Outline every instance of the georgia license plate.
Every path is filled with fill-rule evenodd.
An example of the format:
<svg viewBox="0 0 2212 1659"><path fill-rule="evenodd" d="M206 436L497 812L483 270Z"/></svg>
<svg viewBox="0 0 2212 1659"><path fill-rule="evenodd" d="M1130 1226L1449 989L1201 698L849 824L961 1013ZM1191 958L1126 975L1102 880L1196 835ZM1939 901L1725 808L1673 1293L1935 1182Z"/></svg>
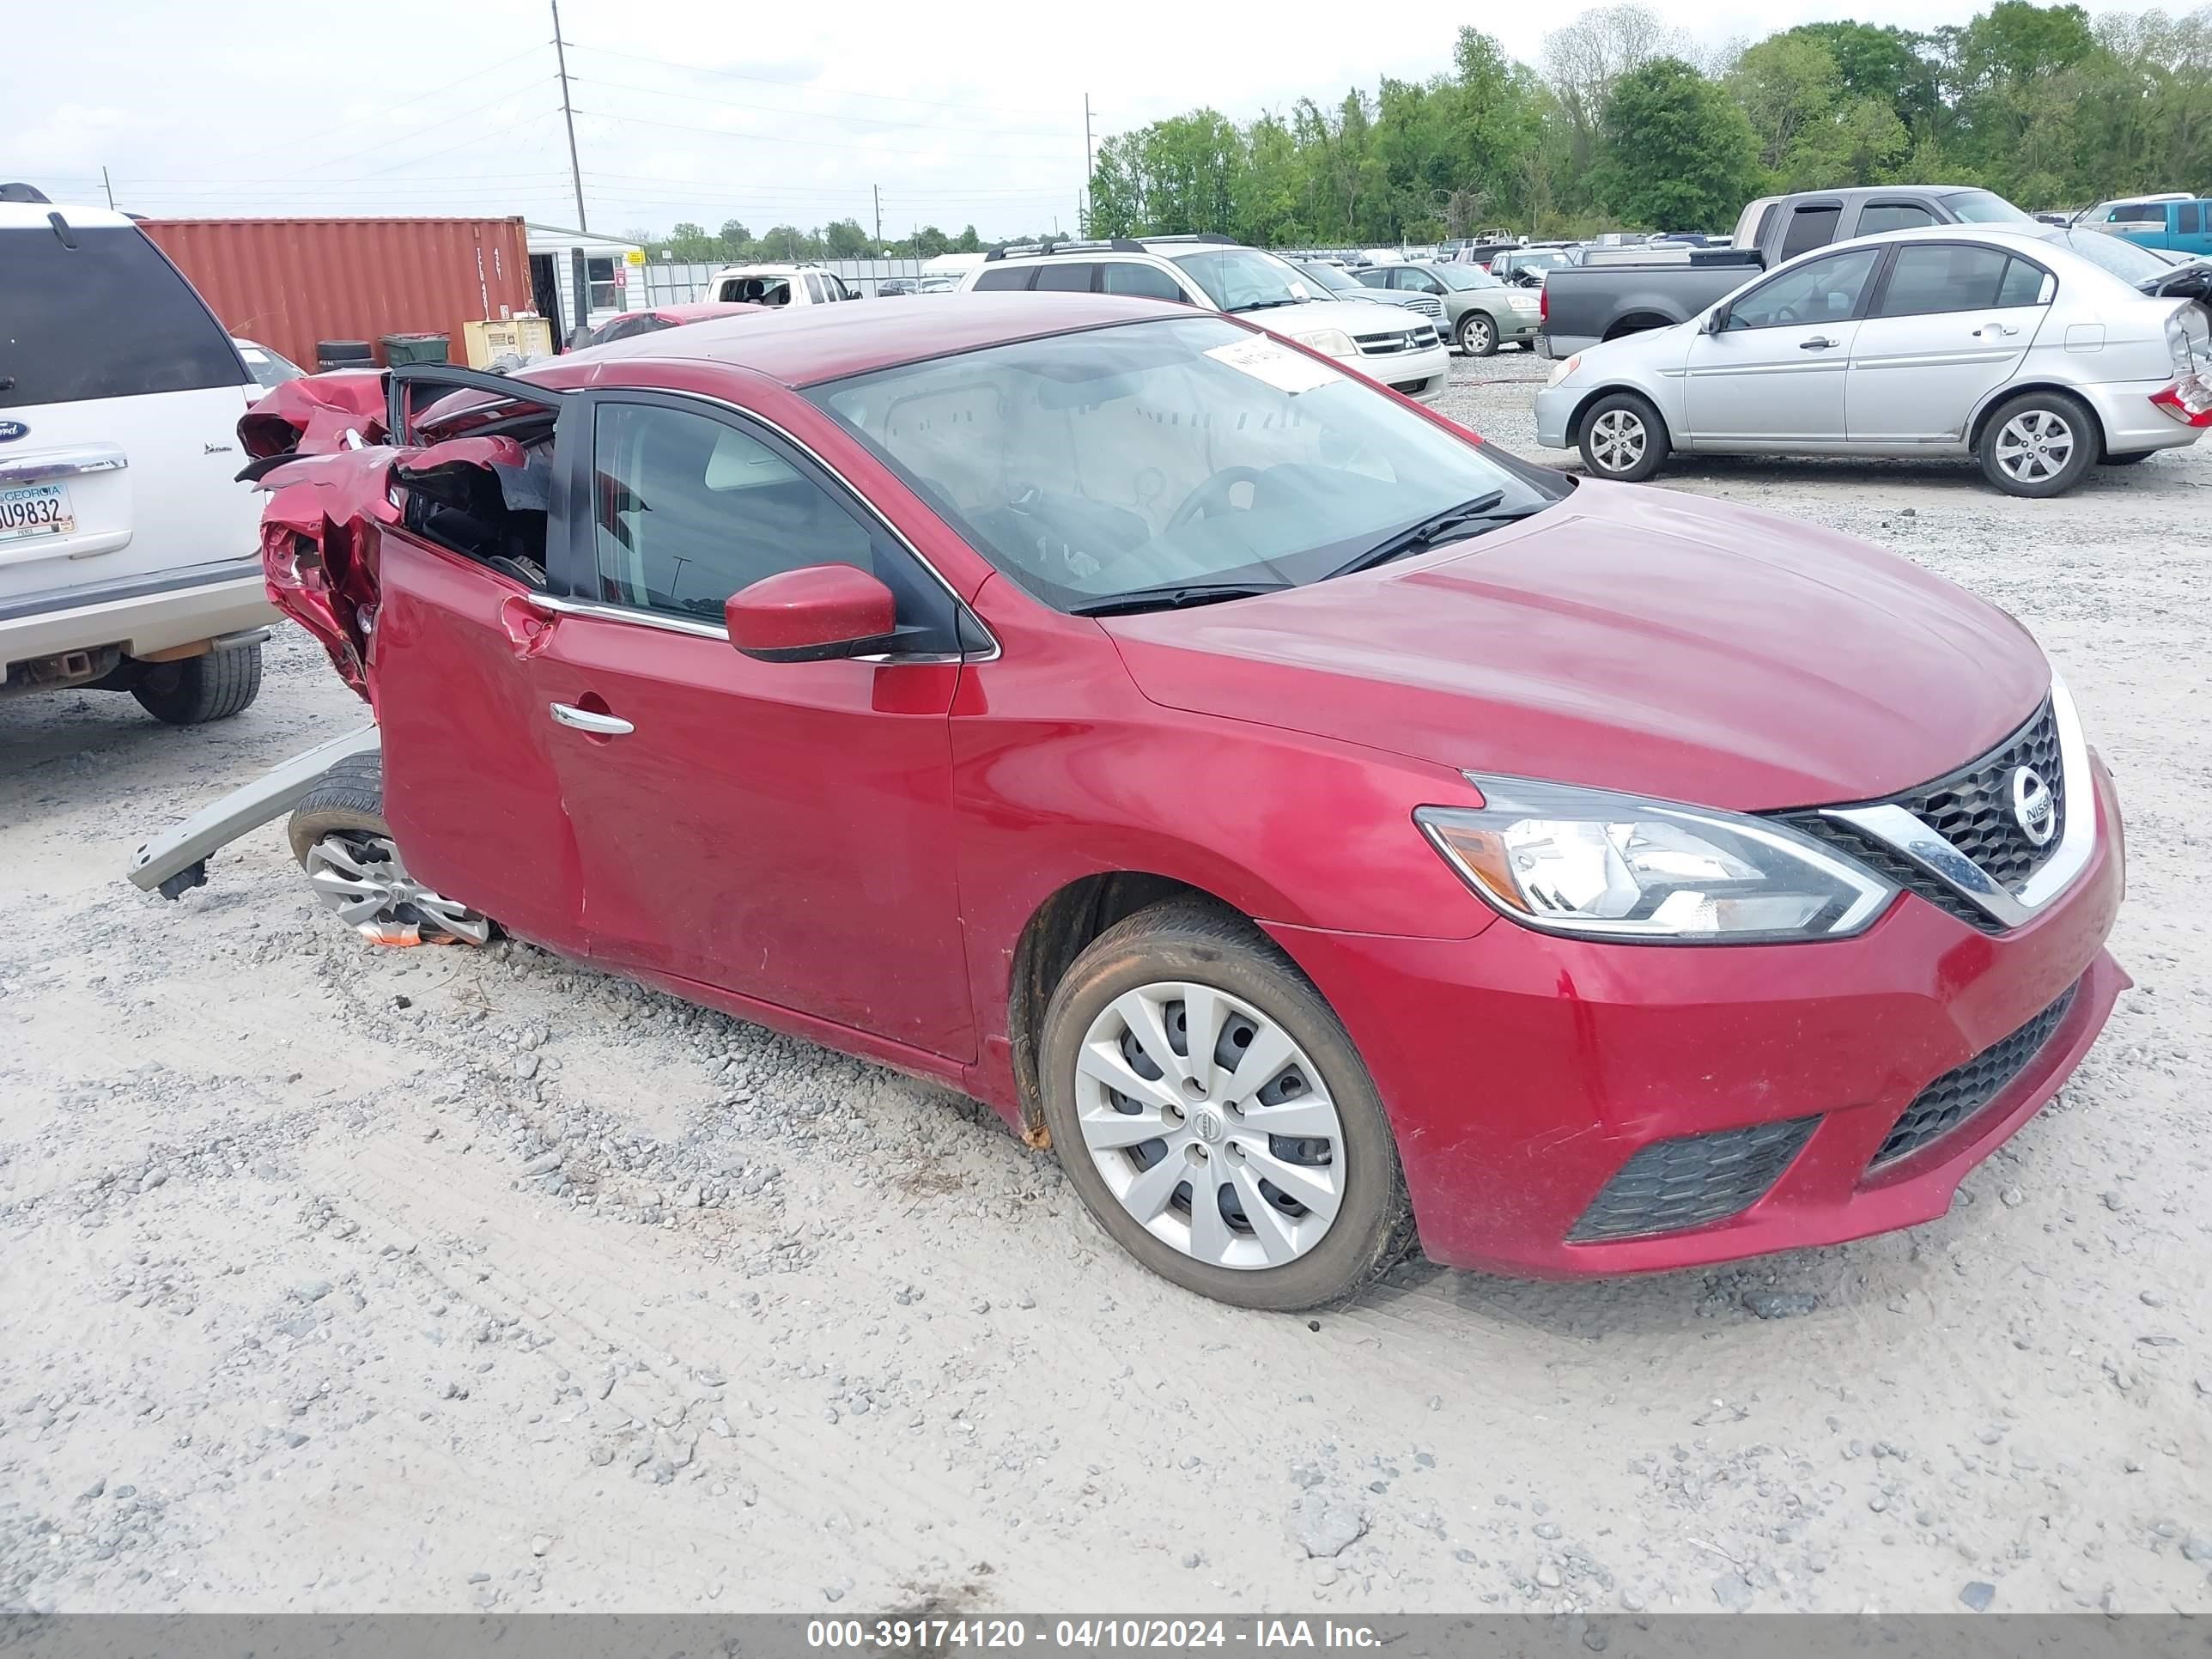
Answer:
<svg viewBox="0 0 2212 1659"><path fill-rule="evenodd" d="M0 487L0 542L22 538L71 532L76 526L68 487L58 483L41 483L25 486Z"/></svg>

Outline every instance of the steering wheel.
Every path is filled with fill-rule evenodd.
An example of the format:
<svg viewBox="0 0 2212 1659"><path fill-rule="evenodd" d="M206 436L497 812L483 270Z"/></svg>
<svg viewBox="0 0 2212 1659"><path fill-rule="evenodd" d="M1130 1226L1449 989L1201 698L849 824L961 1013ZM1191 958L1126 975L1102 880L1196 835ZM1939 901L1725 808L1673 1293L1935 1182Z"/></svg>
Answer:
<svg viewBox="0 0 2212 1659"><path fill-rule="evenodd" d="M1258 483L1262 475L1257 469L1243 465L1232 465L1215 473L1195 487L1175 510L1167 521L1166 529L1170 532L1181 529L1201 516L1208 516L1215 508L1228 507L1228 492L1239 483Z"/></svg>

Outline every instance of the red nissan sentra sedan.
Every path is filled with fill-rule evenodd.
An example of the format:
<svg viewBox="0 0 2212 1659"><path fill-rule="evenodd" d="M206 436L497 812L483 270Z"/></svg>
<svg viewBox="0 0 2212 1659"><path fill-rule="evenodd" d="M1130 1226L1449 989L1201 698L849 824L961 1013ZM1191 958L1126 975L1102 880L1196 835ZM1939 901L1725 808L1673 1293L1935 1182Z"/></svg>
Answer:
<svg viewBox="0 0 2212 1659"><path fill-rule="evenodd" d="M2127 978L2104 948L2123 890L2122 829L2112 782L2042 652L2004 613L1895 556L1790 519L1534 468L1331 362L1228 318L1110 296L973 295L919 310L860 306L672 330L503 380L440 368L396 372L383 443L262 458L270 588L374 707L377 732L312 788L318 757L222 816L228 831L293 805L292 843L325 901L378 939L483 939L491 928L981 1097L1034 1146L1051 1145L1100 1225L1158 1273L1224 1302L1299 1310L1352 1293L1418 1236L1439 1262L1541 1277L1661 1270L1856 1237L1942 1215L1960 1178L2049 1099L2095 1038ZM149 844L134 878L178 891L209 839Z"/></svg>

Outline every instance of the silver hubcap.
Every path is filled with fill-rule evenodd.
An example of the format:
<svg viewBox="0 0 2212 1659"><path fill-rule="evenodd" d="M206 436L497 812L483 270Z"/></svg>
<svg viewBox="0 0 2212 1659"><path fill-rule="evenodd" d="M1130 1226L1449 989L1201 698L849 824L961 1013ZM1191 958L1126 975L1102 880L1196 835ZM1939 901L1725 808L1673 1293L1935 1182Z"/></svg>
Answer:
<svg viewBox="0 0 2212 1659"><path fill-rule="evenodd" d="M1643 421L1628 410L1615 409L1601 413L1592 426L1590 438L1592 458L1596 465L1607 471L1625 471L1633 466L1644 454L1647 436Z"/></svg>
<svg viewBox="0 0 2212 1659"><path fill-rule="evenodd" d="M347 830L326 835L310 849L307 860L307 881L325 906L376 943L398 945L452 940L482 945L489 939L490 925L487 919L411 879L390 837Z"/></svg>
<svg viewBox="0 0 2212 1659"><path fill-rule="evenodd" d="M1486 320L1476 317L1468 320L1462 328L1462 343L1470 350L1480 350L1491 342L1491 328Z"/></svg>
<svg viewBox="0 0 2212 1659"><path fill-rule="evenodd" d="M2024 483L2046 481L2063 470L2074 452L2076 439L2069 423L2055 411L2034 409L2014 417L2002 428L1995 450L1998 467L2009 477Z"/></svg>
<svg viewBox="0 0 2212 1659"><path fill-rule="evenodd" d="M1319 1244L1335 1218L1345 1188L1346 1152L1339 1116L1319 1070L1286 1031L1260 1009L1212 986L1161 981L1127 992L1104 1008L1090 1025L1077 1060L1076 1099L1086 1151L1118 1203L1154 1236L1196 1260L1233 1269L1265 1269L1293 1261Z"/></svg>

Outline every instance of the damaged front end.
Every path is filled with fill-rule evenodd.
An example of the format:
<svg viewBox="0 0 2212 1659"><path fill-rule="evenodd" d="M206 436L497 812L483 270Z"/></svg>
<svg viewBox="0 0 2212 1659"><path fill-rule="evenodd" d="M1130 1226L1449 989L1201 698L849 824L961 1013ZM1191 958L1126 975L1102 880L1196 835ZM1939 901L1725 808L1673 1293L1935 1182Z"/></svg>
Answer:
<svg viewBox="0 0 2212 1659"><path fill-rule="evenodd" d="M343 372L309 376L271 389L240 421L238 433L251 459L238 477L269 493L261 523L261 558L270 600L317 639L343 681L375 709L374 632L381 600L378 563L383 534L396 526L532 588L544 586L551 434L561 394L552 389L446 366L421 365L386 373ZM134 884L171 898L204 881L209 854L294 808L332 767L380 746L373 724L298 756L140 847L128 875ZM419 418L410 418L409 393L422 385L439 394Z"/></svg>

